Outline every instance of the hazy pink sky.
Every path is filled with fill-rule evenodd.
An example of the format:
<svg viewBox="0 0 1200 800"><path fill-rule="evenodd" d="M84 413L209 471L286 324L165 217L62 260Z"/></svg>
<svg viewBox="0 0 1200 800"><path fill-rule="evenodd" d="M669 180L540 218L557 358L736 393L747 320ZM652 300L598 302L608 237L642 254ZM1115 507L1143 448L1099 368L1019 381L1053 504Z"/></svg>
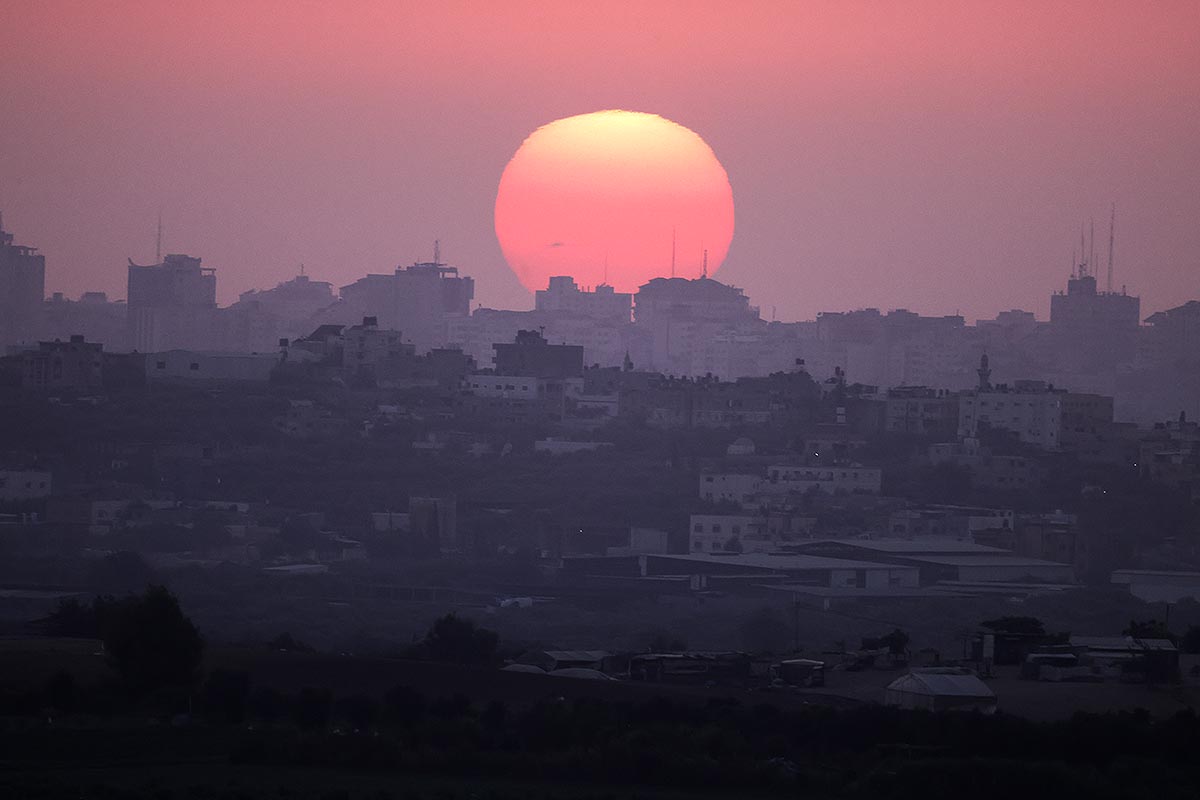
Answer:
<svg viewBox="0 0 1200 800"><path fill-rule="evenodd" d="M743 287L768 318L804 319L820 311L872 306L984 317L1018 306L1046 315L1050 291L1064 286L1081 221L1096 217L1098 247L1107 241L1108 204L1117 202L1117 280L1142 296L1145 313L1200 296L1200 2L704 3L549 3L61 2L6 0L0 31L0 204L7 228L47 255L47 291L100 289L124 297L125 258L152 261L156 214L163 209L166 251L196 254L218 269L221 300L292 277L303 261L309 275L339 284L430 256L437 237L446 258L477 279L477 299L490 306L528 308L532 300L505 265L492 225L499 175L527 134L556 118L606 108L649 110L703 135L729 172L738 216L733 244L717 278Z"/></svg>

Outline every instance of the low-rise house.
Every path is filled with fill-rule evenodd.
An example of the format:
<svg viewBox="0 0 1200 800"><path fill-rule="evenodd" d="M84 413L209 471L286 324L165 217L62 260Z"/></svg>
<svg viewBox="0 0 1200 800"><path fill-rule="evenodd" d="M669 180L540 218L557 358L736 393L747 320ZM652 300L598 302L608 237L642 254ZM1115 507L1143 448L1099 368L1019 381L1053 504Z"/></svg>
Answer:
<svg viewBox="0 0 1200 800"><path fill-rule="evenodd" d="M1131 594L1147 602L1155 603L1159 602L1174 603L1187 598L1200 600L1200 572L1184 571L1123 569L1113 571L1111 575L1112 584L1126 587Z"/></svg>
<svg viewBox="0 0 1200 800"><path fill-rule="evenodd" d="M707 473L700 476L699 498L711 502L732 502L741 506L751 502L764 483L764 479L760 475L741 473Z"/></svg>
<svg viewBox="0 0 1200 800"><path fill-rule="evenodd" d="M52 495L52 477L50 472L41 470L16 470L6 469L0 471L0 502L17 502L44 498Z"/></svg>
<svg viewBox="0 0 1200 800"><path fill-rule="evenodd" d="M1009 551L964 541L941 538L924 540L874 539L823 540L803 543L798 546L799 552L896 564L905 564L920 568L922 586L946 581L961 582L1018 582L1027 581L1066 584L1075 583L1073 565L1014 555Z"/></svg>
<svg viewBox="0 0 1200 800"><path fill-rule="evenodd" d="M767 484L762 487L767 492L793 492L804 493L815 489L828 494L855 493L880 494L882 487L882 469L855 464L813 467L807 466L771 466L767 472Z"/></svg>
<svg viewBox="0 0 1200 800"><path fill-rule="evenodd" d="M147 354L145 364L147 381L226 382L248 382L267 383L270 379L272 371L279 363L281 357L277 354L208 352L180 350Z"/></svg>

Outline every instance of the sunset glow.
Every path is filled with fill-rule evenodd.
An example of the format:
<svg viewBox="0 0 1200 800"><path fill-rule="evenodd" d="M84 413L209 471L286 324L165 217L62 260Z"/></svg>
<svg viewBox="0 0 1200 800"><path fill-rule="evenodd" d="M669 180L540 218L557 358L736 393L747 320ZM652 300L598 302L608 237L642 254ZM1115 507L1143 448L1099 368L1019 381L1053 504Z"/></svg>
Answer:
<svg viewBox="0 0 1200 800"><path fill-rule="evenodd" d="M654 114L609 110L561 119L540 128L527 138L503 172L496 201L495 228L505 258L524 286L531 290L544 288L550 275L572 275L580 285L591 286L606 282L621 291L633 291L651 278L670 275L673 249L677 275L693 278L701 274L704 250L708 250L708 272L715 271L726 256L734 231L733 198L728 176L710 147L695 132Z"/></svg>

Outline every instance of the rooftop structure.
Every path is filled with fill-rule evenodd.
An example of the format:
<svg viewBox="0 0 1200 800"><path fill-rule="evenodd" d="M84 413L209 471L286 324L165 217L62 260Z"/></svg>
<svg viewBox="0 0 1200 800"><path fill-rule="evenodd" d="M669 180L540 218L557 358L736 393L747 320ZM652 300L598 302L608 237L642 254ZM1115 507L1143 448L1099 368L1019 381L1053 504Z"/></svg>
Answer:
<svg viewBox="0 0 1200 800"><path fill-rule="evenodd" d="M440 261L440 253L435 245L434 261L418 262L403 268L399 267L390 275L370 274L341 289L344 318L353 319L369 316L376 317L380 328L405 331L409 341L421 352L443 346L446 338L445 322L447 317L468 316L474 294L473 278L459 275L459 270Z"/></svg>
<svg viewBox="0 0 1200 800"><path fill-rule="evenodd" d="M626 293L618 293L611 285L601 284L593 290L581 289L570 276L554 276L549 279L548 288L535 292L535 309L540 312L571 314L575 316L618 323L630 322L633 295Z"/></svg>
<svg viewBox="0 0 1200 800"><path fill-rule="evenodd" d="M734 321L759 320L759 309L749 306L749 300L741 289L707 278L688 279L684 278L655 278L640 287L635 299L635 319L640 324L652 324L664 317L672 319L693 319L699 321Z"/></svg>
<svg viewBox="0 0 1200 800"><path fill-rule="evenodd" d="M568 378L583 375L583 347L575 345L553 345L548 343L540 331L532 330L519 330L513 342L494 344L496 374L503 375L543 378Z"/></svg>
<svg viewBox="0 0 1200 800"><path fill-rule="evenodd" d="M1069 328L1086 329L1109 334L1122 330L1137 329L1140 319L1140 298L1127 295L1124 286L1118 294L1113 286L1115 216L1114 204L1110 226L1106 288L1099 292L1096 273L1096 254L1093 228L1087 242L1081 229L1078 260L1073 259L1072 272L1068 281L1066 293L1057 293L1051 297L1051 325Z"/></svg>

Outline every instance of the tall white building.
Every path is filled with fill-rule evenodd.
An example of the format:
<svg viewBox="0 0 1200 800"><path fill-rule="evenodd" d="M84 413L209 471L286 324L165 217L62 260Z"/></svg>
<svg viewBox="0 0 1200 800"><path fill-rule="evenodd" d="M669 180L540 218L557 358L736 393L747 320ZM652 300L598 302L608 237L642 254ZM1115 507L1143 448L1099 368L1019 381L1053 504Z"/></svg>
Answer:
<svg viewBox="0 0 1200 800"><path fill-rule="evenodd" d="M959 438L977 438L981 425L1015 433L1020 441L1048 450L1056 450L1060 447L1064 392L1052 390L1042 381L1019 381L1012 387L998 386L963 392L959 397Z"/></svg>

